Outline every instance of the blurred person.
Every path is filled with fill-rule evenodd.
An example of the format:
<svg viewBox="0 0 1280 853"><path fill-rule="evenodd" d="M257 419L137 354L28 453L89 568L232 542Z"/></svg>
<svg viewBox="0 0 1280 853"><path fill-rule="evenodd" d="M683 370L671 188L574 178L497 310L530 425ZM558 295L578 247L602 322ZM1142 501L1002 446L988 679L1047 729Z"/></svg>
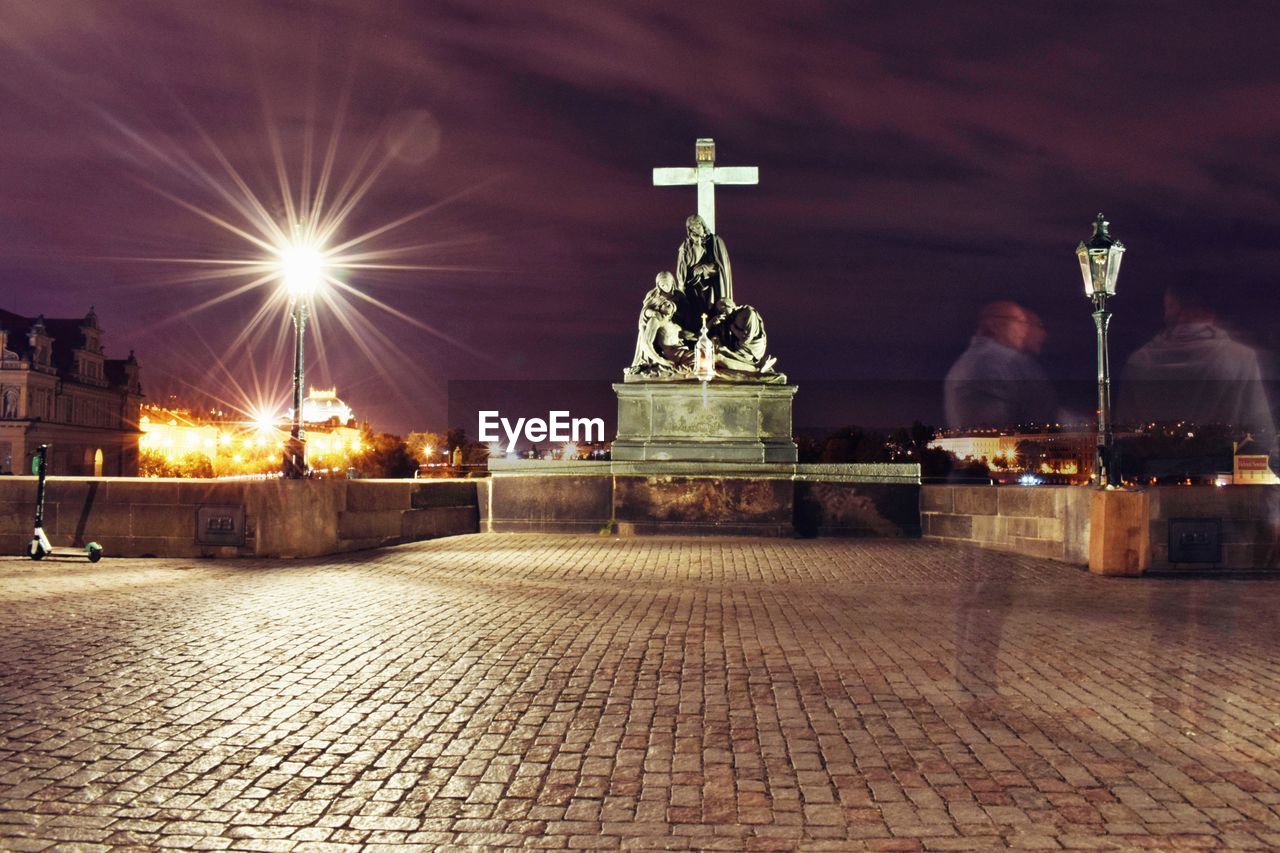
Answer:
<svg viewBox="0 0 1280 853"><path fill-rule="evenodd" d="M1121 396L1117 414L1130 423L1187 421L1193 424L1229 426L1252 436L1256 442L1270 451L1275 441L1275 425L1265 390L1259 355L1250 347L1230 337L1198 287L1183 285L1169 287L1164 294L1164 329L1129 358L1121 379Z"/></svg>
<svg viewBox="0 0 1280 853"><path fill-rule="evenodd" d="M1043 424L1053 422L1057 417L1056 395L1046 373L1035 360L1047 337L1043 323L1035 313L1011 301L996 301L985 306L980 313L978 327L967 350L957 359L944 380L944 400L947 425L953 429L985 426L1006 428L1024 424Z"/></svg>
<svg viewBox="0 0 1280 853"><path fill-rule="evenodd" d="M984 720L998 718L1001 711L1006 709L1001 692L1001 669L1005 671L1004 684L1013 681L1007 662L1002 666L1000 659L1005 622L1016 604L1017 572L1009 563L988 561L971 552L967 561L959 566L967 575L966 582L956 588L954 603L955 611L955 635L953 675L956 687L962 692L958 702L970 717Z"/></svg>

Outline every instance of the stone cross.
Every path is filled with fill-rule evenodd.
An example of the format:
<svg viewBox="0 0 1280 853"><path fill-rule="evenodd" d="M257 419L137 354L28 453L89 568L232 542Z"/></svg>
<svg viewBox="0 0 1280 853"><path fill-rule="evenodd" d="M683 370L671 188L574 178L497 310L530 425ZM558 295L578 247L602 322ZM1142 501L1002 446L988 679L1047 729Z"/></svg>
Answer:
<svg viewBox="0 0 1280 853"><path fill-rule="evenodd" d="M657 186L698 185L698 214L702 217L711 233L716 233L714 187L718 184L759 184L758 167L715 167L715 148L714 139L701 138L696 141L696 168L680 167L654 168L653 173L653 184Z"/></svg>

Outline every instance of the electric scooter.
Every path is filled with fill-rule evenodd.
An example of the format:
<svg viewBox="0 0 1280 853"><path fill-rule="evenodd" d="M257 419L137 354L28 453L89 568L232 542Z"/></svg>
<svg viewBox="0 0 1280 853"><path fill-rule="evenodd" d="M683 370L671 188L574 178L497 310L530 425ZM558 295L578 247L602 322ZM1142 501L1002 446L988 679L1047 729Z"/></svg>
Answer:
<svg viewBox="0 0 1280 853"><path fill-rule="evenodd" d="M36 507L33 538L29 544L28 553L33 560L40 560L49 555L61 557L84 557L95 563L102 559L103 547L95 542L89 542L82 549L54 549L43 529L43 520L46 485L48 445L41 444L32 460L32 472L38 479Z"/></svg>

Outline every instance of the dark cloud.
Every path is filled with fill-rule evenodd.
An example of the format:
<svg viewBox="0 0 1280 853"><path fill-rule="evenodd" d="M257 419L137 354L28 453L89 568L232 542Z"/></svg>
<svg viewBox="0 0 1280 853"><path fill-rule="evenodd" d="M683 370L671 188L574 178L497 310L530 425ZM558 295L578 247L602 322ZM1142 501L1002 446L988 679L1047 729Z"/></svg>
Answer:
<svg viewBox="0 0 1280 853"><path fill-rule="evenodd" d="M376 326L355 341L334 318L319 318L324 358L312 375L338 384L357 411L390 428L442 426L447 380L503 378L616 379L632 348L635 304L658 270L671 266L694 192L648 185L651 167L691 163L695 136L716 136L723 163L760 165L763 184L720 193L720 229L733 253L738 295L762 310L784 368L797 380L936 380L965 344L979 304L1001 296L1025 302L1046 317L1051 337L1044 356L1055 376L1089 376L1093 334L1071 252L1101 207L1129 247L1114 326L1120 358L1156 326L1162 283L1206 263L1244 323L1275 326L1280 179L1274 156L1280 133L1280 74L1269 35L1280 21L1272 4L982 4L438 2L172 3L168 2L5 4L0 19L0 306L22 313L77 314L96 302L113 350L138 349L151 390L229 381L209 364L218 352L243 384L283 388L286 364L272 361L283 322L255 352L225 351L261 304L252 293L176 320L219 289L176 281L183 270L139 258L232 256L244 246L156 191L234 216L209 179L226 184L219 151L276 216L283 216L267 128L274 128L296 182L308 135L319 158L340 116L339 165L392 156L343 231L353 235L432 204L442 206L375 241L381 248L416 247L401 258L440 270L362 272L351 284L470 346L457 346L370 306L362 311Z"/></svg>

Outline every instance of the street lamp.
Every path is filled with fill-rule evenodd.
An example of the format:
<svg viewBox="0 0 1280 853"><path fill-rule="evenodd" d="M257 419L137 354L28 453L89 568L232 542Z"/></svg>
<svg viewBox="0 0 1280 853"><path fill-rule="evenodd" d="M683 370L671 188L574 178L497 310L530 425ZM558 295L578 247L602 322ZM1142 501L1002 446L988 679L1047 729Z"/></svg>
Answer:
<svg viewBox="0 0 1280 853"><path fill-rule="evenodd" d="M282 473L285 478L298 479L306 474L305 443L303 424L304 341L309 304L322 283L325 275L325 255L318 247L297 239L280 250L278 263L279 275L289 298L295 334L293 377L293 415L289 439L285 448Z"/></svg>
<svg viewBox="0 0 1280 853"><path fill-rule="evenodd" d="M1093 316L1097 335L1098 395L1097 447L1095 460L1096 482L1100 488L1119 486L1120 474L1113 462L1113 436L1111 418L1110 374L1107 336L1111 314L1106 301L1115 294L1119 269L1125 247L1108 233L1108 223L1100 212L1095 220L1093 233L1088 242L1081 242L1076 249L1087 297L1092 301L1094 308Z"/></svg>

